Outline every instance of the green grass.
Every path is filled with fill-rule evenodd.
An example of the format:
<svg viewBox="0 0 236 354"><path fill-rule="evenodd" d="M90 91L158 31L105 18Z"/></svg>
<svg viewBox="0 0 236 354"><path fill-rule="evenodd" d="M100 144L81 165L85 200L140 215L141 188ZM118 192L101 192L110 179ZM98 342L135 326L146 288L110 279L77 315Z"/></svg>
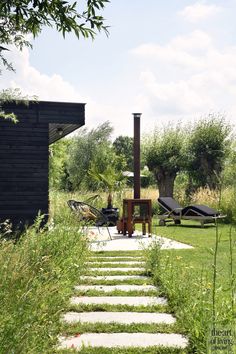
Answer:
<svg viewBox="0 0 236 354"><path fill-rule="evenodd" d="M206 345L211 326L213 325L213 291L215 288L215 302L217 319L216 328L220 325L229 326L234 322L234 327L236 318L235 305L232 310L232 286L235 294L235 276L232 283L232 278L230 274L230 260L229 239L230 225L219 224L219 239L218 250L216 260L216 281L215 286L213 281L214 267L214 253L216 241L216 229L213 225L202 228L192 222L186 222L181 226L177 226L169 225L165 227L154 227L156 234L192 245L195 248L188 250L167 250L159 251L157 246L147 252L149 259L148 267L152 269L153 275L154 283L159 285L168 298L168 303L171 309L176 315L179 323L182 329L188 336L190 340L190 353L206 354ZM233 260L236 259L235 234L235 228L233 231ZM233 268L233 274L236 274L236 265L234 261Z"/></svg>
<svg viewBox="0 0 236 354"><path fill-rule="evenodd" d="M96 290L90 289L92 290L75 290L75 295L78 296L124 296L138 296L136 297L143 296L162 296L163 294L164 293L158 290L159 289L153 290L144 291L142 290L133 290L127 291L119 290L115 290L111 292L106 292L101 290Z"/></svg>
<svg viewBox="0 0 236 354"><path fill-rule="evenodd" d="M152 285L153 283L153 281L151 277L149 277L145 279L124 279L118 280L120 279L115 280L111 280L95 279L89 280L91 279L80 279L78 283L78 284L91 285Z"/></svg>
<svg viewBox="0 0 236 354"><path fill-rule="evenodd" d="M153 346L154 347L144 348L137 347L129 348L105 348L101 347L91 348L93 347L82 348L79 352L80 354L185 354L189 353L185 350L176 348L169 348ZM58 351L58 354L65 354L78 353L78 352L77 350L73 349L64 349L66 350L62 350Z"/></svg>
<svg viewBox="0 0 236 354"><path fill-rule="evenodd" d="M93 253L93 256L100 257L102 258L103 256L108 257L118 256L121 257L121 256L123 257L130 256L134 257L138 256L139 257L143 257L143 252L141 251L101 251Z"/></svg>
<svg viewBox="0 0 236 354"><path fill-rule="evenodd" d="M91 267L91 271L92 269L92 267L97 268L129 268L135 268L144 267L144 265L139 263L124 264L122 263L115 263L115 264L112 262L104 264L101 262L97 262L99 263L93 263L92 265L88 263L88 266Z"/></svg>
<svg viewBox="0 0 236 354"><path fill-rule="evenodd" d="M102 311L107 312L156 312L160 312L171 313L171 310L168 305L154 305L146 306L141 305L139 306L125 305L121 305L99 304L68 304L66 310L67 311L88 312Z"/></svg>
<svg viewBox="0 0 236 354"><path fill-rule="evenodd" d="M186 270L190 269L192 274L203 274L208 281L209 289L212 289L213 266L213 254L215 246L215 232L216 230L214 226L207 226L203 228L197 227L192 225L194 224L185 222L184 226L178 226L158 227L157 230L158 235L159 235L192 245L194 248L190 250L182 250L162 251L166 261L168 257L171 257L173 264L178 269ZM217 261L218 270L217 275L218 279L217 283L222 287L222 295L225 290L224 299L229 294L226 290L229 285L229 236L230 226L221 224L219 227L219 247ZM233 254L233 259L236 259L236 247L234 247ZM235 245L236 235L235 228L233 231L234 243ZM236 263L233 264L234 269L234 273L236 273Z"/></svg>
<svg viewBox="0 0 236 354"><path fill-rule="evenodd" d="M143 333L180 333L180 327L176 324L166 325L168 324L147 324L143 323L135 324L130 324L108 323L101 323L87 323L65 324L62 329L62 335L69 336L79 334L88 333Z"/></svg>

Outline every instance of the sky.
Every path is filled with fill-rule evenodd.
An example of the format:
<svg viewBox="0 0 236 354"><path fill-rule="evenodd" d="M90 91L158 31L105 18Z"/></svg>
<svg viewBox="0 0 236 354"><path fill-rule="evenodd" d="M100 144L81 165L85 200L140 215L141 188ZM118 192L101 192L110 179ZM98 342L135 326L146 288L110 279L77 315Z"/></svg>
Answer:
<svg viewBox="0 0 236 354"><path fill-rule="evenodd" d="M0 77L0 89L19 87L24 94L37 95L40 100L86 103L86 126L89 130L109 119L114 129L113 137L120 135L133 135L133 123L132 112L142 113L141 130L143 134L152 132L155 128L160 129L164 126L195 121L212 113L223 114L232 124L236 124L236 0L193 1L189 0L111 0L102 14L106 19L106 23L110 28L108 37L103 33L98 34L94 41L82 39L78 41L74 35L67 35L65 40L56 30L44 28L42 32L33 42L33 49L25 49L21 52L13 48L6 56L15 65L16 73L4 71Z"/></svg>

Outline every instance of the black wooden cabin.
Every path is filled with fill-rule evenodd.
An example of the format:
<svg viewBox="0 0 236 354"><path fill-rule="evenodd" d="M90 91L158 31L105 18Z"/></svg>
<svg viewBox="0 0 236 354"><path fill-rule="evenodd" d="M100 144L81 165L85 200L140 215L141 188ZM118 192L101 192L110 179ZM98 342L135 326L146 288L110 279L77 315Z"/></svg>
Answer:
<svg viewBox="0 0 236 354"><path fill-rule="evenodd" d="M21 227L26 224L32 224L39 213L48 215L49 211L49 186L48 182L49 164L49 144L51 144L85 124L85 104L75 103L52 102L41 101L37 102L31 102L26 106L25 104L5 103L2 108L7 113L15 113L19 122L16 124L8 120L0 119L0 223L9 218L14 226Z"/></svg>

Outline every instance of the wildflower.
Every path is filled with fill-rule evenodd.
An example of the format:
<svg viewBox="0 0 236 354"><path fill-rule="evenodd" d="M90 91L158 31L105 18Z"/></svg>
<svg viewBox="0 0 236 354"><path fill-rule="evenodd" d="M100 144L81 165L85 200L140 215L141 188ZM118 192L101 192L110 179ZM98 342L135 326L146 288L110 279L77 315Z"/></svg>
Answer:
<svg viewBox="0 0 236 354"><path fill-rule="evenodd" d="M176 259L179 260L183 258L184 257L178 256L176 256Z"/></svg>

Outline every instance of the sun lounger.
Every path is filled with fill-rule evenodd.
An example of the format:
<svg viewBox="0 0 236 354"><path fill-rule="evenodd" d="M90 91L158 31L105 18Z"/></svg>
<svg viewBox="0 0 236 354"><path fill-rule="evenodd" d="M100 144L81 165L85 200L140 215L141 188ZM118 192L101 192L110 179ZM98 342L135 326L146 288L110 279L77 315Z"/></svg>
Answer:
<svg viewBox="0 0 236 354"><path fill-rule="evenodd" d="M158 215L159 223L160 226L164 226L167 222L174 221L175 224L181 224L181 220L195 220L200 222L202 227L204 227L204 224L211 223L215 223L217 219L225 217L216 210L204 205L191 205L183 207L171 197L159 197L157 201L163 210L165 210L163 214Z"/></svg>

